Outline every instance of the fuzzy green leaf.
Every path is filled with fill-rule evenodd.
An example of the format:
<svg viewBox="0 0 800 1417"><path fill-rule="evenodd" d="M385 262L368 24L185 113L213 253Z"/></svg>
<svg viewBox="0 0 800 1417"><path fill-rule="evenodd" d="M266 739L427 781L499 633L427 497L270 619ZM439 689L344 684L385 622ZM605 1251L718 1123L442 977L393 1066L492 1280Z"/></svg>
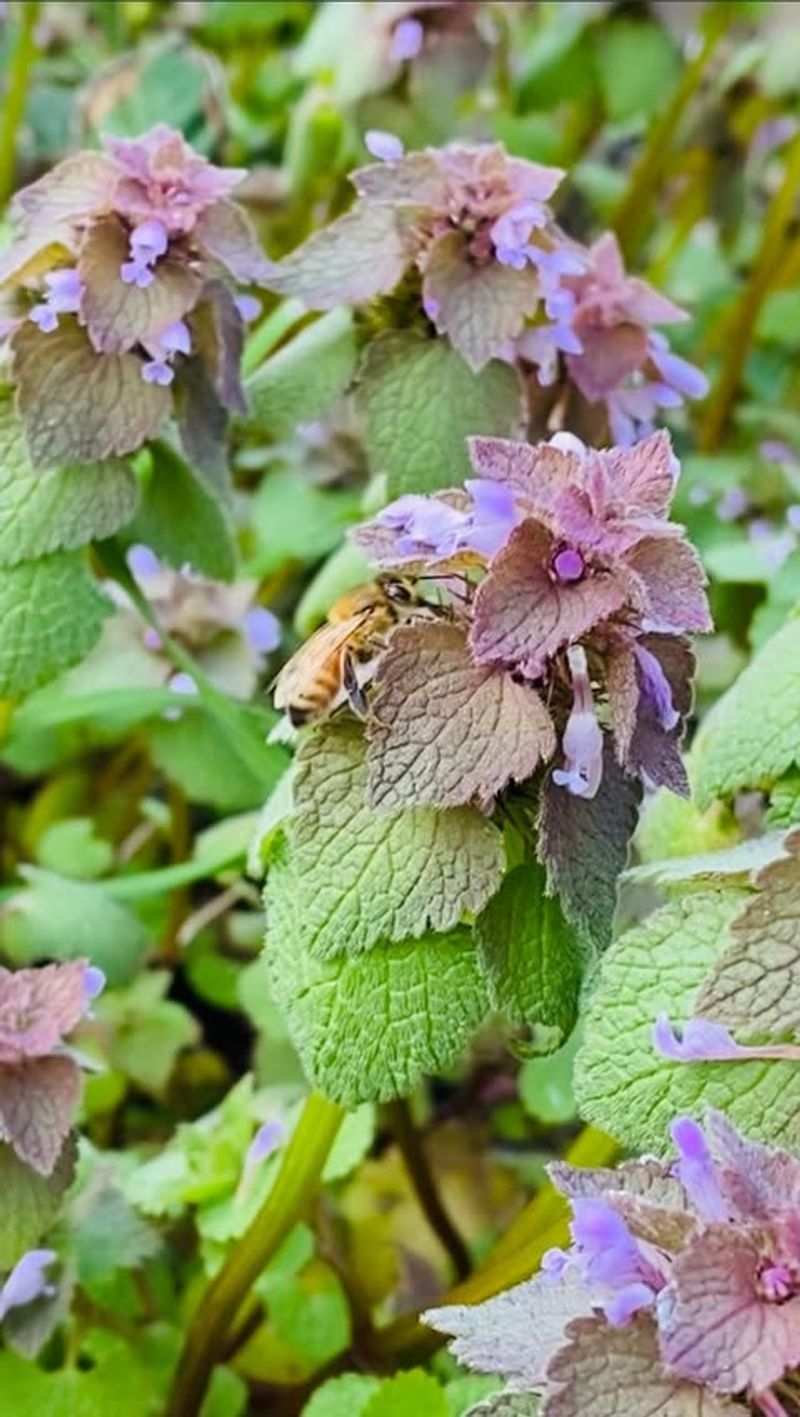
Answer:
<svg viewBox="0 0 800 1417"><path fill-rule="evenodd" d="M72 1181L75 1162L75 1147L69 1138L50 1176L40 1175L22 1162L8 1144L0 1144L0 1194L2 1198L2 1224L0 1228L0 1271L9 1271L26 1251L34 1247L57 1217L63 1194Z"/></svg>
<svg viewBox="0 0 800 1417"><path fill-rule="evenodd" d="M309 951L321 959L369 950L381 940L400 940L454 927L465 912L480 910L500 884L504 862L502 840L496 828L476 809L463 807L439 811L421 807L400 812L375 812L366 805L367 777L364 736L358 724L344 722L325 726L307 739L298 753L295 792L296 813L289 830L295 871L302 902L300 937ZM268 910L272 892L268 882Z"/></svg>
<svg viewBox="0 0 800 1417"><path fill-rule="evenodd" d="M459 484L470 472L466 440L472 434L513 437L520 429L520 393L516 375L510 367L494 360L479 373L473 373L458 353L444 340L430 340L412 332L383 334L370 345L361 373L360 394L364 414L367 451L373 471L387 474L389 495L394 497L407 492L425 492Z"/></svg>
<svg viewBox="0 0 800 1417"><path fill-rule="evenodd" d="M57 552L37 560L25 561L0 573L0 696L21 697L85 656L99 637L103 622L112 607L89 577L79 553Z"/></svg>
<svg viewBox="0 0 800 1417"><path fill-rule="evenodd" d="M680 1025L696 1014L698 991L730 939L729 926L749 897L747 891L730 887L712 891L692 891L655 912L644 924L625 933L607 953L585 1022L584 1041L576 1064L576 1093L582 1114L635 1150L664 1151L669 1139L669 1123L677 1114L688 1113L700 1118L709 1105L723 1111L751 1136L792 1148L800 1144L800 1080L795 1062L767 1060L697 1063L676 1063L657 1054L652 1041L653 1023L661 1012Z"/></svg>
<svg viewBox="0 0 800 1417"><path fill-rule="evenodd" d="M72 880L47 870L25 867L23 872L27 885L10 901L7 913L0 920L0 945L16 965L24 965L47 959L62 960L86 957L103 970L110 984L119 985L130 982L152 942L151 933L131 910L111 898L102 884Z"/></svg>
<svg viewBox="0 0 800 1417"><path fill-rule="evenodd" d="M149 741L153 759L170 780L177 782L190 800L209 804L225 812L237 812L260 805L265 795L279 779L286 765L286 754L279 746L264 745L265 729L252 717L242 715L242 724L256 749L263 755L263 771L258 775L246 766L221 726L205 714L187 713L175 721L158 721L149 728Z"/></svg>
<svg viewBox="0 0 800 1417"><path fill-rule="evenodd" d="M329 1380L316 1390L302 1411L301 1417L363 1417L364 1409L367 1403L380 1386L380 1380L371 1376L353 1373L349 1373Z"/></svg>
<svg viewBox="0 0 800 1417"><path fill-rule="evenodd" d="M195 571L216 579L231 580L236 564L236 548L232 522L227 508L220 497L215 495L207 481L199 479L181 457L164 443L152 449L153 461L152 472L144 487L141 507L127 533L127 540L145 544L170 565L179 569L188 562Z"/></svg>
<svg viewBox="0 0 800 1417"><path fill-rule="evenodd" d="M796 710L800 695L800 619L792 619L768 642L709 714L702 726L693 748L693 785L700 808L708 806L715 797L730 797L743 789L768 789L800 762L800 719Z"/></svg>
<svg viewBox="0 0 800 1417"><path fill-rule="evenodd" d="M346 390L356 371L357 353L351 311L344 309L335 309L305 328L267 360L246 382L245 388L250 408L247 424L277 438L291 434L298 425L318 417Z"/></svg>
<svg viewBox="0 0 800 1417"><path fill-rule="evenodd" d="M0 566L10 566L62 549L75 549L91 540L109 536L130 520L136 509L138 490L134 476L128 465L116 460L86 465L75 465L44 471L31 467L23 425L9 400L0 403Z"/></svg>
<svg viewBox="0 0 800 1417"><path fill-rule="evenodd" d="M492 1003L513 1023L544 1030L551 1047L557 1047L574 1027L585 956L577 937L564 918L557 897L547 897L545 872L539 865L525 863L515 868L503 881L502 887L476 919L475 931L489 982Z"/></svg>
<svg viewBox="0 0 800 1417"><path fill-rule="evenodd" d="M342 543L346 531L360 516L360 494L347 489L327 489L314 486L289 468L278 467L268 473L254 497L251 507L252 524L255 546L247 566L248 573L260 576L271 574L286 563L313 564Z"/></svg>
<svg viewBox="0 0 800 1417"><path fill-rule="evenodd" d="M442 1070L454 1061L485 1014L489 1003L472 936L465 929L396 944L382 943L367 954L322 963L303 948L298 925L298 887L294 871L285 862L272 868L266 954L274 998L286 1017L291 1036L311 1081L330 1097L349 1107L363 1101L382 1101L407 1094L421 1076Z"/></svg>

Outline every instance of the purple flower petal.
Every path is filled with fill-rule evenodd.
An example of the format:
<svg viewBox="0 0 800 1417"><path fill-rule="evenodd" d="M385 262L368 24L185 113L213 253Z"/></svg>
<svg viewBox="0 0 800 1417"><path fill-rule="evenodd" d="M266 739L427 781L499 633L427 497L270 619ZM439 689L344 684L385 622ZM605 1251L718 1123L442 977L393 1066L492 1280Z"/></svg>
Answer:
<svg viewBox="0 0 800 1417"><path fill-rule="evenodd" d="M0 1289L0 1323L11 1309L24 1306L41 1297L49 1296L55 1293L55 1287L47 1280L45 1272L57 1259L57 1253L48 1249L30 1250L22 1256Z"/></svg>
<svg viewBox="0 0 800 1417"><path fill-rule="evenodd" d="M87 1002L90 1003L96 999L103 990L106 983L106 977L103 971L97 967L93 966L87 966L84 975L84 986Z"/></svg>
<svg viewBox="0 0 800 1417"><path fill-rule="evenodd" d="M651 342L650 355L652 360L665 382L683 396L694 399L706 397L709 389L709 381L702 371L688 361L670 352L654 348Z"/></svg>
<svg viewBox="0 0 800 1417"><path fill-rule="evenodd" d="M260 1126L253 1139L248 1150L245 1161L246 1168L259 1164L266 1159L278 1149L286 1138L287 1133L284 1123L277 1119L270 1119Z"/></svg>
<svg viewBox="0 0 800 1417"><path fill-rule="evenodd" d="M571 548L562 548L553 559L553 570L558 580L565 584L580 580L585 573L586 568L584 558L578 550Z"/></svg>
<svg viewBox="0 0 800 1417"><path fill-rule="evenodd" d="M603 733L596 718L585 653L581 647L573 646L568 651L573 690L573 706L563 735L562 746L565 758L565 767L554 769L553 780L556 785L565 787L572 795L588 799L594 798L602 781L603 763Z"/></svg>
<svg viewBox="0 0 800 1417"><path fill-rule="evenodd" d="M665 730L670 731L677 725L680 716L674 707L671 687L658 658L643 646L637 643L634 647L634 653L641 673L643 692L654 710L658 721Z"/></svg>
<svg viewBox="0 0 800 1417"><path fill-rule="evenodd" d="M234 302L238 312L245 323L250 323L257 319L262 309L262 302L256 297L250 294L246 293L235 297Z"/></svg>
<svg viewBox="0 0 800 1417"><path fill-rule="evenodd" d="M133 260L123 263L120 267L120 277L123 283L136 286L141 289L145 289L151 285L155 276L148 266Z"/></svg>
<svg viewBox="0 0 800 1417"><path fill-rule="evenodd" d="M165 254L168 248L169 240L167 232L162 223L155 219L149 219L137 225L130 234L129 244L132 259L140 264L150 264Z"/></svg>
<svg viewBox="0 0 800 1417"><path fill-rule="evenodd" d="M624 1287L603 1303L603 1310L610 1324L614 1327L624 1327L637 1312L654 1304L656 1295L652 1286L642 1281L636 1281Z"/></svg>
<svg viewBox="0 0 800 1417"><path fill-rule="evenodd" d="M198 688L196 683L192 676L183 671L173 674L167 683L167 688L174 693L186 696L194 696L198 694Z"/></svg>
<svg viewBox="0 0 800 1417"><path fill-rule="evenodd" d="M29 313L29 318L39 329L43 333L53 332L58 326L58 316L55 310L45 301L34 306Z"/></svg>
<svg viewBox="0 0 800 1417"><path fill-rule="evenodd" d="M184 320L177 320L163 329L157 336L157 342L160 351L166 354L180 353L186 355L190 354L192 348L191 335L188 327Z"/></svg>
<svg viewBox="0 0 800 1417"><path fill-rule="evenodd" d="M171 385L174 379L174 370L164 360L152 360L143 365L141 372L143 380L147 383L165 386Z"/></svg>
<svg viewBox="0 0 800 1417"><path fill-rule="evenodd" d="M265 607L254 607L245 614L243 623L247 639L251 649L260 654L268 654L275 650L281 641L282 634L280 622L276 616Z"/></svg>
<svg viewBox="0 0 800 1417"><path fill-rule="evenodd" d="M160 573L162 569L162 564L154 552L144 544L138 543L130 546L126 554L126 560L130 571L138 582Z"/></svg>
<svg viewBox="0 0 800 1417"><path fill-rule="evenodd" d="M404 145L400 138L393 134L384 130L372 129L366 132L364 136L364 143L369 153L381 161L392 162L399 160L404 155Z"/></svg>
<svg viewBox="0 0 800 1417"><path fill-rule="evenodd" d="M719 1188L714 1165L703 1131L693 1118L685 1116L676 1119L670 1129L672 1138L679 1152L679 1159L675 1167L676 1173L688 1196L703 1215L714 1222L725 1222L728 1218L728 1211Z"/></svg>
<svg viewBox="0 0 800 1417"><path fill-rule="evenodd" d="M415 58L421 51L424 40L424 29L420 21L413 17L407 17L400 20L393 31L389 55L393 62L401 63Z"/></svg>
<svg viewBox="0 0 800 1417"><path fill-rule="evenodd" d="M80 303L83 291L83 283L76 268L61 268L45 276L45 281L48 291L47 302L51 308L60 313L77 313L80 308Z"/></svg>

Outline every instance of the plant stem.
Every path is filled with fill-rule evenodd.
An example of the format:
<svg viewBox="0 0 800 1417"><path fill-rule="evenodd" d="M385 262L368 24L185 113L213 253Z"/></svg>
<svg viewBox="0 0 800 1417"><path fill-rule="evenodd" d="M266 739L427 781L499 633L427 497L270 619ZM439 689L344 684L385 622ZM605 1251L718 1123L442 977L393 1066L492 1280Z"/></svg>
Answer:
<svg viewBox="0 0 800 1417"><path fill-rule="evenodd" d="M568 1207L564 1198L549 1183L529 1203L494 1248L483 1266L437 1301L437 1306L455 1304L477 1304L530 1277L538 1267L547 1249L565 1244L569 1237L567 1222ZM417 1313L402 1316L376 1334L373 1347L376 1357L383 1361L420 1362L443 1343L443 1337L420 1324ZM619 1150L617 1143L603 1133L587 1126L578 1136L564 1157L569 1165L605 1166L613 1161Z"/></svg>
<svg viewBox="0 0 800 1417"><path fill-rule="evenodd" d="M641 244L648 222L652 218L654 198L668 160L675 130L701 83L709 60L731 20L730 6L723 3L713 6L707 13L704 24L705 32L703 45L694 59L687 65L671 99L661 116L652 126L642 151L632 170L630 182L614 216L612 223L624 255L629 258L635 254Z"/></svg>
<svg viewBox="0 0 800 1417"><path fill-rule="evenodd" d="M37 52L35 33L40 7L38 0L22 0L18 6L19 24L16 40L8 66L5 96L0 114L0 210L4 208L13 191L16 166L17 137L25 109L31 72Z"/></svg>
<svg viewBox="0 0 800 1417"><path fill-rule="evenodd" d="M388 1104L386 1108L387 1118L415 1191L417 1199L430 1227L451 1259L456 1275L462 1280L469 1274L472 1266L467 1247L452 1222L442 1202L426 1156L421 1135L414 1124L407 1099L402 1098Z"/></svg>
<svg viewBox="0 0 800 1417"><path fill-rule="evenodd" d="M258 326L246 341L242 362L242 372L244 376L251 374L262 363L288 331L307 313L307 307L299 300L291 298L280 302Z"/></svg>
<svg viewBox="0 0 800 1417"><path fill-rule="evenodd" d="M213 1277L199 1302L188 1328L164 1417L197 1417L214 1367L227 1335L249 1290L313 1198L320 1181L322 1170L345 1114L342 1108L315 1092L310 1095L288 1145L274 1185L263 1206L245 1233L235 1242L219 1272Z"/></svg>
<svg viewBox="0 0 800 1417"><path fill-rule="evenodd" d="M795 200L800 182L800 133L788 147L783 182L773 197L766 215L761 246L756 262L733 314L732 322L726 332L725 355L717 383L707 403L698 438L698 445L702 451L713 451L718 447L726 427L739 384L758 316L765 298L782 268L786 254L786 234L793 215Z"/></svg>

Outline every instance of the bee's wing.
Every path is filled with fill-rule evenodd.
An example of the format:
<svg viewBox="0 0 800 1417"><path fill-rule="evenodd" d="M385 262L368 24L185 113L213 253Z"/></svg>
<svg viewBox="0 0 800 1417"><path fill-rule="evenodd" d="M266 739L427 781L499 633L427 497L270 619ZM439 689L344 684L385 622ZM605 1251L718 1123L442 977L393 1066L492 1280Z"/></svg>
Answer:
<svg viewBox="0 0 800 1417"><path fill-rule="evenodd" d="M326 666L333 655L347 644L351 637L364 623L371 611L363 610L333 624L323 624L295 653L278 674L274 682L274 705L281 710L290 704L298 691L315 679L318 673Z"/></svg>

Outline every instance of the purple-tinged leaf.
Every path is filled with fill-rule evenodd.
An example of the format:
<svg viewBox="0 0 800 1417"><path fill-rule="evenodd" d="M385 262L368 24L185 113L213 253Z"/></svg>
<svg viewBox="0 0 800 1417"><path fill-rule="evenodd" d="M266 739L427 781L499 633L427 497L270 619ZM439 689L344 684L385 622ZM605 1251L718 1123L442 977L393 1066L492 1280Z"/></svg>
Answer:
<svg viewBox="0 0 800 1417"><path fill-rule="evenodd" d="M548 873L549 888L558 895L565 915L585 939L598 951L605 949L611 938L618 878L626 865L630 840L636 826L641 789L637 781L624 773L617 762L610 736L606 738L602 781L596 796L590 799L574 796L555 785L549 775L542 788L539 822L538 856Z"/></svg>
<svg viewBox="0 0 800 1417"><path fill-rule="evenodd" d="M93 461L134 450L159 432L171 409L171 397L168 389L145 383L141 376L142 360L134 354L98 355L85 334L72 320L63 320L57 330L44 336L29 323L19 327L12 339L14 377L18 386L18 407L24 421L32 462L43 467Z"/></svg>
<svg viewBox="0 0 800 1417"><path fill-rule="evenodd" d="M199 218L192 234L193 241L205 254L221 264L237 280L245 284L254 283L269 285L275 266L262 250L255 231L246 212L236 202L221 200L206 209Z"/></svg>
<svg viewBox="0 0 800 1417"><path fill-rule="evenodd" d="M445 334L473 371L478 372L494 357L502 353L508 342L520 333L526 317L534 312L539 302L539 285L535 271L529 266L520 270L492 261L479 266L470 262L465 238L459 232L448 232L437 239L427 257L423 287L424 300L435 313L432 320L440 334Z"/></svg>
<svg viewBox="0 0 800 1417"><path fill-rule="evenodd" d="M86 977L87 963L81 959L32 969L22 969L12 972L0 967L0 1065L45 1056L53 1051L83 1018L87 1007Z"/></svg>
<svg viewBox="0 0 800 1417"><path fill-rule="evenodd" d="M688 631L709 632L713 627L705 590L707 580L697 553L688 542L672 539L647 537L632 548L626 556L626 563L642 582L646 595L646 611L652 630L680 633Z"/></svg>
<svg viewBox="0 0 800 1417"><path fill-rule="evenodd" d="M531 776L540 761L550 759L555 749L555 734L550 716L534 690L517 682L507 673L473 665L463 629L451 623L420 623L401 626L394 634L377 670L374 712L368 727L370 800L376 808L394 808L426 805L450 808L476 799L485 805L511 781L521 781Z"/></svg>
<svg viewBox="0 0 800 1417"><path fill-rule="evenodd" d="M233 412L246 413L248 406L241 380L241 360L244 338L244 325L234 298L223 282L214 280L206 284L191 319L192 342L194 351L202 361L219 400L225 408Z"/></svg>
<svg viewBox="0 0 800 1417"><path fill-rule="evenodd" d="M578 355L568 355L566 361L571 379L583 395L590 401L600 400L614 390L646 362L648 350L646 330L632 324L622 323L612 328L580 325L579 336L584 351Z"/></svg>
<svg viewBox="0 0 800 1417"><path fill-rule="evenodd" d="M558 1282L543 1274L475 1306L457 1305L430 1310L423 1315L423 1322L453 1338L449 1351L464 1365L479 1372L500 1374L513 1385L531 1389L543 1386L548 1365L563 1343L566 1328L570 1321L591 1311L591 1294L578 1276L570 1271Z"/></svg>
<svg viewBox="0 0 800 1417"><path fill-rule="evenodd" d="M736 1407L694 1385L666 1373L660 1363L654 1322L648 1317L639 1317L626 1327L612 1328L600 1317L576 1319L570 1324L565 1342L551 1361L547 1372L548 1390L541 1412L543 1417L735 1417Z"/></svg>
<svg viewBox="0 0 800 1417"><path fill-rule="evenodd" d="M11 214L26 232L33 230L46 235L49 228L74 221L95 213L101 214L111 210L116 175L114 163L104 154L86 151L67 158L38 180L18 192L12 201Z"/></svg>
<svg viewBox="0 0 800 1417"><path fill-rule="evenodd" d="M710 1225L673 1261L671 1282L659 1313L660 1348L663 1361L676 1373L688 1380L704 1384L720 1394L767 1388L800 1362L800 1294L787 1280L788 1294L771 1289L771 1269L782 1269L781 1256L770 1254L771 1237L767 1231L757 1237L728 1225Z"/></svg>
<svg viewBox="0 0 800 1417"><path fill-rule="evenodd" d="M19 1158L41 1175L48 1176L52 1173L72 1124L81 1089L81 1075L77 1064L71 1057L54 1055L0 1067L0 1140L8 1142Z"/></svg>
<svg viewBox="0 0 800 1417"><path fill-rule="evenodd" d="M471 643L479 663L496 663L517 666L531 679L541 674L549 657L569 642L578 639L605 618L620 610L630 597L630 585L622 570L597 570L579 581L561 582L552 575L551 563L558 548L548 530L530 519L515 529L505 547L495 558L476 595Z"/></svg>
<svg viewBox="0 0 800 1417"><path fill-rule="evenodd" d="M391 206L368 206L358 203L349 212L329 226L315 233L302 245L273 267L266 282L271 290L302 299L311 309L328 309L346 302L359 304L392 290L415 256L415 242Z"/></svg>
<svg viewBox="0 0 800 1417"><path fill-rule="evenodd" d="M167 257L158 261L153 270L151 282L144 288L123 282L119 271L127 256L128 238L120 222L113 216L93 224L84 241L78 261L78 269L83 282L81 314L94 348L101 353L124 353L139 343L146 344L157 339L160 332L183 318L194 305L201 290L201 279L186 263Z"/></svg>

